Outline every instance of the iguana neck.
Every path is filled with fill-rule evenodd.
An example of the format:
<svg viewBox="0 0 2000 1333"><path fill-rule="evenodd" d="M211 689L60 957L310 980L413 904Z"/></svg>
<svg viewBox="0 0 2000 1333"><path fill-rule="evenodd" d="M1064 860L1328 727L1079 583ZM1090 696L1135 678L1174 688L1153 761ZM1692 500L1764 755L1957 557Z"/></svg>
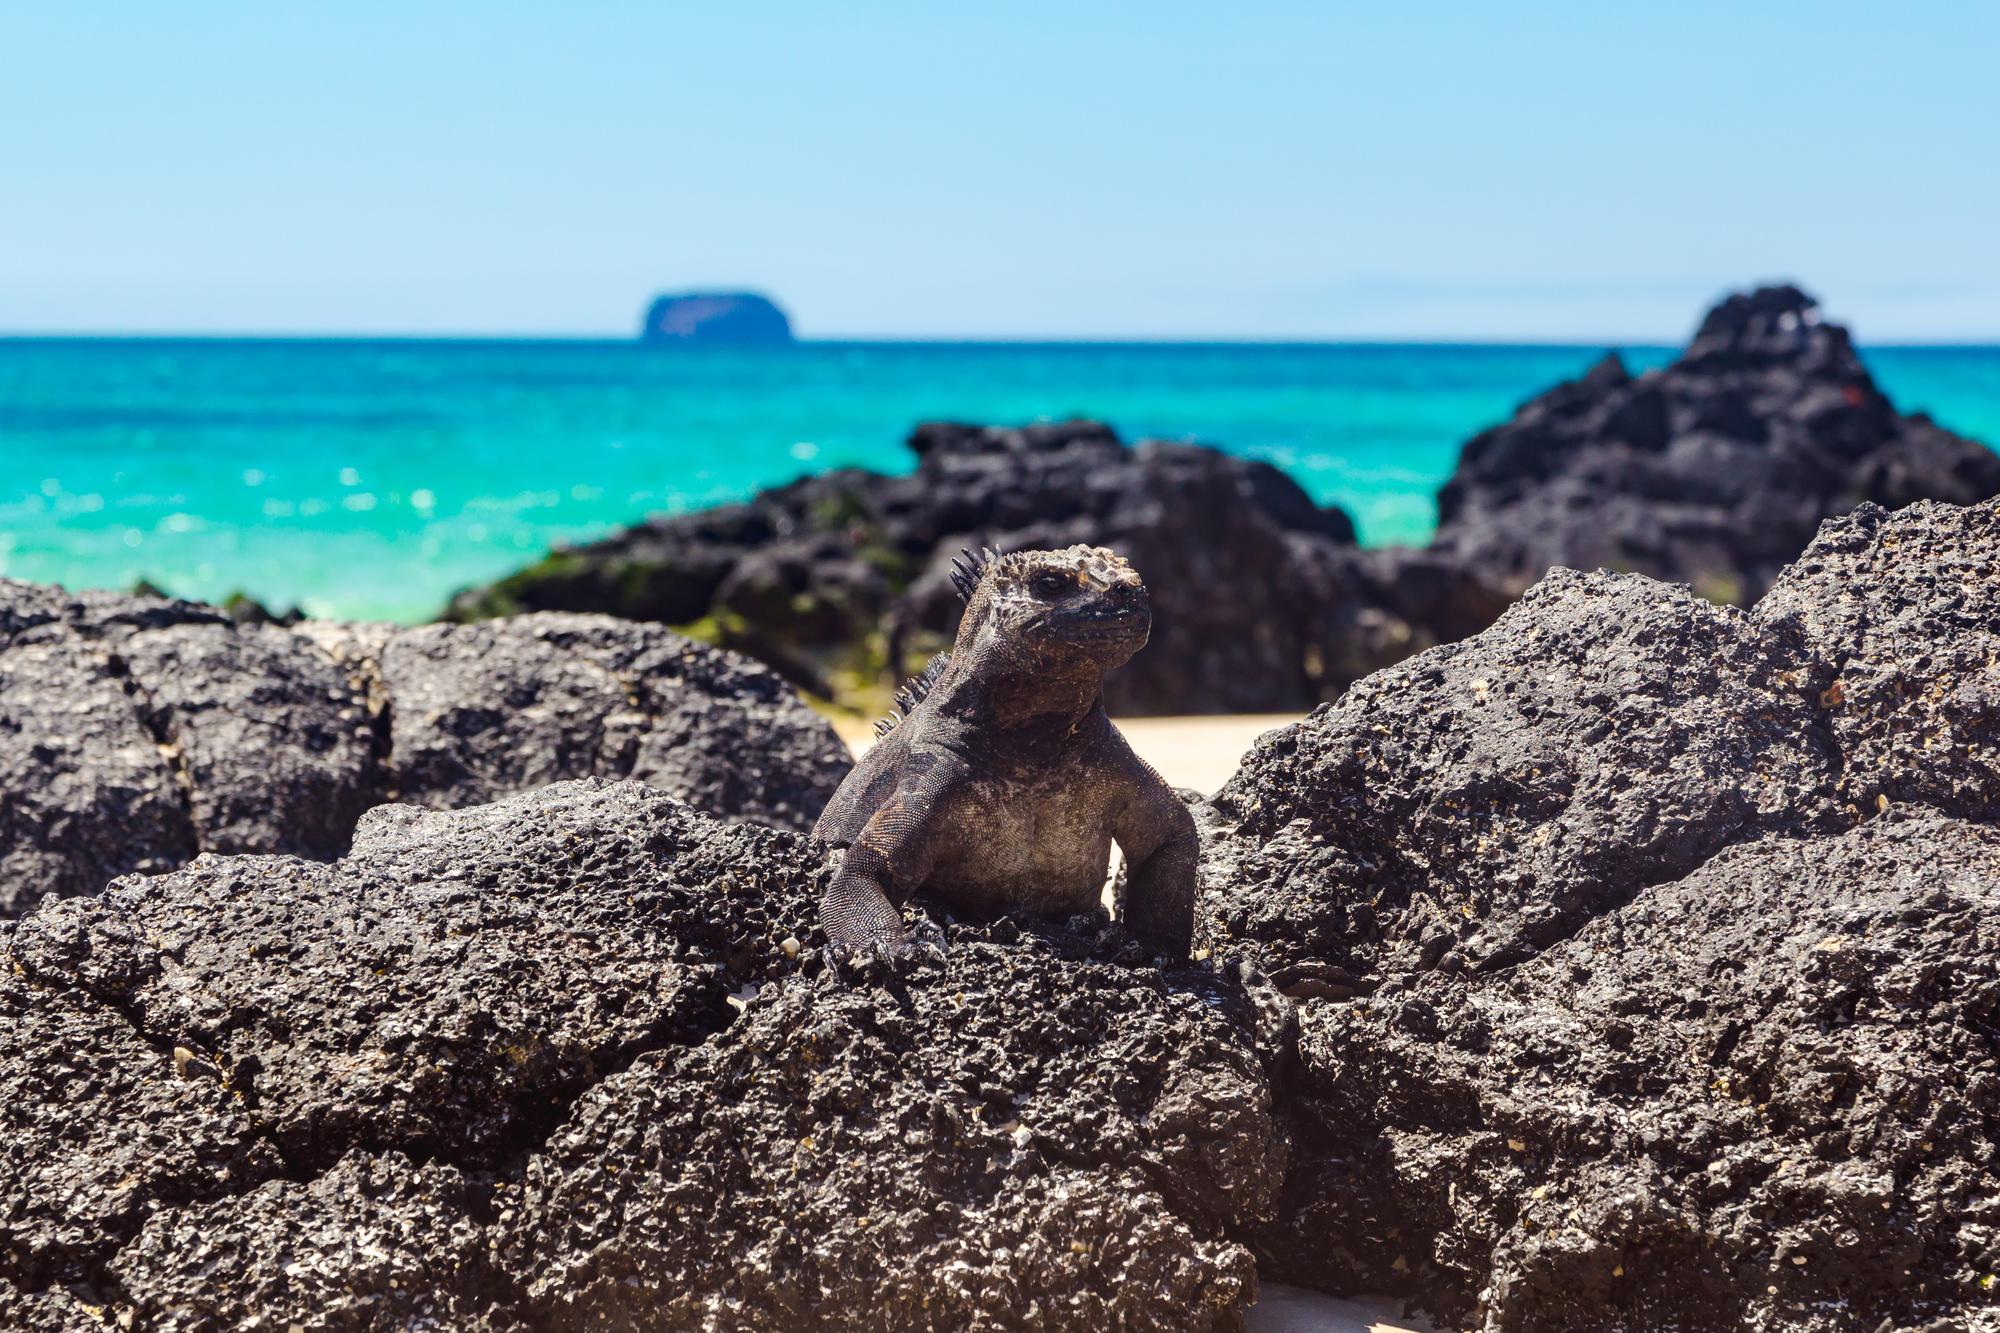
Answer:
<svg viewBox="0 0 2000 1333"><path fill-rule="evenodd" d="M1052 674L1045 668L1013 667L974 652L961 661L957 657L934 689L937 712L977 731L1066 734L1102 705L1102 674L1094 669Z"/></svg>

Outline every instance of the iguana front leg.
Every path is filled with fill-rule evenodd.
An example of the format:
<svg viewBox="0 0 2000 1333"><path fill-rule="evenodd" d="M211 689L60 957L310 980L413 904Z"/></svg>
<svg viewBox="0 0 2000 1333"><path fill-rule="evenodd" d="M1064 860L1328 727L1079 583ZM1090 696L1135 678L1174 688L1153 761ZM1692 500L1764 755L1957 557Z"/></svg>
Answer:
<svg viewBox="0 0 2000 1333"><path fill-rule="evenodd" d="M1145 945L1176 960L1186 958L1191 948L1200 840L1193 816L1171 787L1144 761L1130 755L1128 775L1131 791L1113 831L1126 862L1126 924Z"/></svg>
<svg viewBox="0 0 2000 1333"><path fill-rule="evenodd" d="M914 939L903 929L899 907L922 885L932 868L935 815L956 775L935 764L920 764L871 815L847 852L820 904L821 923L828 940L828 954L838 969L847 967L869 956L894 966L942 954L942 940L934 928Z"/></svg>

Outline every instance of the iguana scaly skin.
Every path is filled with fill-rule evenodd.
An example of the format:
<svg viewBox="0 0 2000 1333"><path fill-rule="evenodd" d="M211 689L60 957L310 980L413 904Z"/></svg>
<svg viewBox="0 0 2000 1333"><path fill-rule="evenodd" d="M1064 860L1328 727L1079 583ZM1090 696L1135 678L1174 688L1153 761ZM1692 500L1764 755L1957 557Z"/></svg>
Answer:
<svg viewBox="0 0 2000 1333"><path fill-rule="evenodd" d="M967 562L955 576L968 600L952 651L906 689L878 741L846 779L816 823L815 836L847 850L821 905L821 920L837 967L873 957L894 966L938 949L936 934L913 940L902 927L899 905L918 892L968 916L1018 910L1063 915L1098 912L1113 839L1128 863L1125 925L1155 951L1185 958L1190 944L1198 844L1193 817L1168 785L1131 750L1102 707L1102 676L1130 659L1147 642L1151 621L1146 588L1129 564L1109 550L1078 545L1059 551L1031 551Z"/></svg>

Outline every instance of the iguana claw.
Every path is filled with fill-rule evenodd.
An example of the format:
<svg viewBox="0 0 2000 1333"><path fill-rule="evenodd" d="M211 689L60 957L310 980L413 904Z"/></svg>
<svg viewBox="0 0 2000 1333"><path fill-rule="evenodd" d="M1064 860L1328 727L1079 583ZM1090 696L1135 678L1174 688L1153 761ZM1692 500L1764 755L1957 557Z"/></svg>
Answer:
<svg viewBox="0 0 2000 1333"><path fill-rule="evenodd" d="M864 981L883 974L900 977L929 966L942 966L947 956L946 935L935 923L924 918L891 938L872 941L860 946L854 946L836 938L829 938L825 956L834 974L844 982Z"/></svg>

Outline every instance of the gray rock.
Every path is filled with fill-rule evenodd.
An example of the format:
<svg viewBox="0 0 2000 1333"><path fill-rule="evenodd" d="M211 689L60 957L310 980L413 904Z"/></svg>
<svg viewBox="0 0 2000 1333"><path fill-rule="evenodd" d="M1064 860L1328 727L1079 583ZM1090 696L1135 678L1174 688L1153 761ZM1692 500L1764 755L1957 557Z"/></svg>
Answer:
<svg viewBox="0 0 2000 1333"><path fill-rule="evenodd" d="M148 731L163 738L160 746L183 793L202 849L241 852L290 852L325 859L346 848L356 818L380 797L368 780L374 768L374 728L364 696L308 640L275 627L198 623L139 631L122 638L113 649Z"/></svg>
<svg viewBox="0 0 2000 1333"><path fill-rule="evenodd" d="M2000 1260L2000 1036L2000 831L1925 814L1876 820L1830 839L1771 838L1727 850L1685 878L1653 888L1507 973L1467 977L1433 971L1362 1001L1309 1003L1303 1021L1304 1100L1331 1138L1320 1146L1311 1189L1296 1180L1290 1244L1341 1206L1378 1224L1345 1253L1288 1254L1324 1282L1382 1282L1425 1295L1443 1314L1489 1330L1852 1329L2000 1316L1991 1276Z"/></svg>
<svg viewBox="0 0 2000 1333"><path fill-rule="evenodd" d="M1149 968L1102 922L950 924L947 960L892 990L832 985L812 929L826 854L794 833L714 820L640 783L563 782L457 812L388 805L365 815L343 860L214 855L0 924L0 1327L219 1327L262 1319L355 1328L1233 1328L1261 1271L1330 1291L1397 1290L1454 1324L1496 1330L1995 1328L2000 1316L2000 820L1994 803L1992 505L1856 511L1747 614L1635 575L1552 573L1491 629L1372 677L1304 722L1267 736L1202 815L1208 847L1202 944L1264 966ZM468 643L497 665L459 692L524 700L493 746L432 744L438 783L469 794L554 775L497 764L503 748L624 734L606 680L673 678L616 630L550 617L515 642L482 627ZM148 634L180 653L211 630L199 609L31 592L0 608L0 653L75 642L82 657ZM395 630L314 630L371 711L400 678L409 698L458 650L390 652ZM187 737L229 735L188 696L121 694L145 735L144 707L193 716ZM442 694L437 733L474 736Z"/></svg>
<svg viewBox="0 0 2000 1333"><path fill-rule="evenodd" d="M91 1285L105 1259L136 1232L146 1217L165 1206L246 1190L280 1170L281 1161L216 1070L205 1062L177 1059L173 1046L150 1038L115 1008L56 978L46 984L21 972L7 927L0 927L0 1280L40 1292L64 1284Z"/></svg>
<svg viewBox="0 0 2000 1333"><path fill-rule="evenodd" d="M15 1333L104 1333L116 1326L106 1321L110 1312L102 1304L94 1304L88 1296L76 1294L61 1288L25 1292L0 1276L0 1327Z"/></svg>
<svg viewBox="0 0 2000 1333"><path fill-rule="evenodd" d="M148 727L145 714L105 655L82 640L37 631L33 642L19 635L0 649L0 772L4 772L5 793L0 802L0 918L29 911L46 896L93 892L119 873L166 870L194 855L198 845L188 793L167 741Z"/></svg>
<svg viewBox="0 0 2000 1333"><path fill-rule="evenodd" d="M137 1326L163 1333L232 1328L310 1327L336 1333L442 1329L497 1333L527 1327L511 1308L512 1287L490 1268L485 1230L473 1217L472 1193L457 1170L438 1163L418 1164L398 1152L378 1157L356 1152L308 1183L273 1180L244 1195L161 1213L110 1264Z"/></svg>
<svg viewBox="0 0 2000 1333"><path fill-rule="evenodd" d="M1634 378L1613 354L1580 380L1557 386L1524 405L1512 420L1469 440L1440 496L1436 548L1512 586L1525 586L1552 566L1607 567L1690 583L1706 595L1746 606L1758 598L1785 564L1797 558L1821 522L1868 500L1894 508L1927 498L1969 504L2000 494L2000 456L1979 442L1952 435L1921 414L1899 415L1861 363L1846 330L1823 319L1815 299L1790 286L1733 295L1709 312L1680 360Z"/></svg>
<svg viewBox="0 0 2000 1333"><path fill-rule="evenodd" d="M1828 524L1756 608L1757 618L1775 626L1796 625L1818 667L1817 685L1829 728L1843 756L1839 792L1856 812L1872 812L1884 804L1914 802L1969 819L1992 820L2000 809L2000 500L1964 507L1922 502L1892 514L1870 504Z"/></svg>
<svg viewBox="0 0 2000 1333"><path fill-rule="evenodd" d="M99 897L59 900L18 925L11 954L41 984L77 987L128 1014L157 1049L185 1048L245 1099L258 1125L297 1167L322 1170L352 1147L393 1148L486 1165L529 1150L592 1081L650 1048L702 1038L731 1020L726 996L786 965L776 942L805 926L821 872L818 856L796 834L708 820L654 788L588 779L449 814L380 806L362 819L351 854L333 865L286 857L203 857L171 875L125 878Z"/></svg>
<svg viewBox="0 0 2000 1333"><path fill-rule="evenodd" d="M1247 950L1294 996L1340 996L1370 989L1389 977L1429 967L1485 969L1514 963L1651 885L1687 872L1730 843L1827 814L1835 758L1822 732L1813 681L1798 645L1738 612L1644 577L1554 571L1486 632L1375 674L1297 725L1264 735L1206 813L1205 912L1208 947Z"/></svg>
<svg viewBox="0 0 2000 1333"><path fill-rule="evenodd" d="M263 1318L350 1327L905 1327L1230 1328L1256 1288L1249 1252L1229 1238L1271 1213L1285 1159L1256 999L1235 977L1111 962L1123 938L1092 923L955 927L946 970L903 993L843 989L821 970L810 922L827 871L822 850L790 832L713 821L647 786L587 779L452 813L383 806L363 817L351 853L331 865L285 856L205 856L171 874L122 879L100 896L56 900L0 934L0 1091L20 1130L3 1145L1 1297L66 1311L71 1289L150 1328L209 1328Z"/></svg>
<svg viewBox="0 0 2000 1333"><path fill-rule="evenodd" d="M506 1260L546 1325L558 1329L808 1328L843 1329L1194 1329L1231 1326L1256 1287L1249 1253L1224 1237L1269 1212L1283 1163L1266 1074L1253 1051L1254 1016L1239 989L1196 970L1168 973L1076 959L1083 942L1062 932L1024 936L1005 926L955 930L946 971L899 997L791 977L764 987L735 1027L714 1042L651 1056L594 1089L530 1168L503 1221Z"/></svg>
<svg viewBox="0 0 2000 1333"><path fill-rule="evenodd" d="M544 614L470 626L433 625L397 632L382 648L374 667L392 703L390 746L396 787L404 798L445 809L481 802L562 779L596 775L638 778L712 813L753 817L785 828L808 829L852 762L828 724L811 716L788 685L760 666L652 625L624 623L599 616Z"/></svg>
<svg viewBox="0 0 2000 1333"><path fill-rule="evenodd" d="M1300 724L1266 736L1202 815L1208 844L1205 943L1257 957L1302 1005L1298 1077L1285 1101L1295 1148L1278 1219L1253 1240L1270 1274L1334 1290L1397 1290L1481 1329L1974 1327L2000 1319L2000 1196L1991 1188L2000 1154L2000 977L1993 929L2000 897L1993 706L1995 504L1991 504L1861 510L1833 523L1749 615L1639 577L1554 571L1489 631L1378 674Z"/></svg>
<svg viewBox="0 0 2000 1333"><path fill-rule="evenodd" d="M154 598L80 594L0 580L0 837L0 916L24 914L44 897L97 892L114 875L168 871L203 851L340 855L362 810L390 799L446 807L484 801L570 776L638 777L719 815L807 829L851 762L836 734L767 669L659 628L588 617L533 617L472 628L238 624L210 608Z"/></svg>

